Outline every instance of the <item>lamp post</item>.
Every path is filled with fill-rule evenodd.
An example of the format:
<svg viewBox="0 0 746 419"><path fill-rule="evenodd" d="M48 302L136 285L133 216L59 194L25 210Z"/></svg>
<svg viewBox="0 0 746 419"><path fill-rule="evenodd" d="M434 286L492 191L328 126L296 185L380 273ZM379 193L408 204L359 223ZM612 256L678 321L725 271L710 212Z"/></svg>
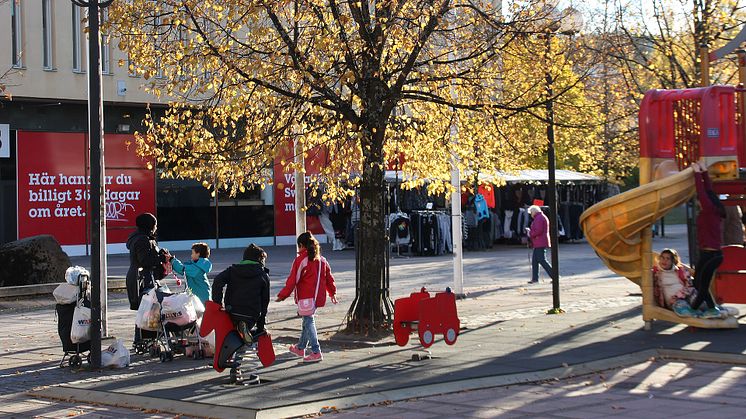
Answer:
<svg viewBox="0 0 746 419"><path fill-rule="evenodd" d="M556 169L553 100L553 85L554 79L548 66L545 73L546 89L546 113L547 125L546 129L547 137L548 181L548 202L550 210L550 233L551 255L553 307L549 313L562 313L560 306L558 241L558 225L557 221L558 211L556 187ZM545 48L547 67L551 56L551 42L554 35L558 33L568 35L574 35L582 29L583 21L579 11L569 7L559 12L554 10L552 14L557 17L546 27L545 40Z"/></svg>
<svg viewBox="0 0 746 419"><path fill-rule="evenodd" d="M91 172L89 190L90 194L91 238L91 356L90 363L93 368L101 368L101 345L102 307L106 307L106 225L104 185L103 180L104 176L103 107L101 87L100 37L99 24L99 10L109 6L114 0L99 1L95 0L71 0L74 5L88 9L89 36L88 47L88 66L89 140Z"/></svg>

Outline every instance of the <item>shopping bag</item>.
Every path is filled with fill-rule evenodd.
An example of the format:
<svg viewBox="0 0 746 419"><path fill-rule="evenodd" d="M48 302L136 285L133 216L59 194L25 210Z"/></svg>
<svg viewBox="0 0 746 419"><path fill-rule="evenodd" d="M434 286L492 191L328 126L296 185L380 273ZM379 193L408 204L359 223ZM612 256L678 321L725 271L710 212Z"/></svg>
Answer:
<svg viewBox="0 0 746 419"><path fill-rule="evenodd" d="M53 292L53 296L58 304L72 304L78 302L79 291L79 287L76 285L72 285L68 283L63 283L56 287Z"/></svg>
<svg viewBox="0 0 746 419"><path fill-rule="evenodd" d="M81 305L77 305L74 311L71 332L71 341L74 343L83 343L89 341L90 339L91 309Z"/></svg>
<svg viewBox="0 0 746 419"><path fill-rule="evenodd" d="M181 326L187 325L197 320L197 314L189 294L184 293L167 296L163 299L162 308L163 322L172 323Z"/></svg>
<svg viewBox="0 0 746 419"><path fill-rule="evenodd" d="M161 314L161 309L154 289L150 289L146 294L142 296L140 305L136 317L136 324L140 329L152 331L156 331L160 328Z"/></svg>
<svg viewBox="0 0 746 419"><path fill-rule="evenodd" d="M130 353L121 339L117 339L115 343L111 344L108 348L101 353L101 362L102 366L107 367L123 368L130 364Z"/></svg>

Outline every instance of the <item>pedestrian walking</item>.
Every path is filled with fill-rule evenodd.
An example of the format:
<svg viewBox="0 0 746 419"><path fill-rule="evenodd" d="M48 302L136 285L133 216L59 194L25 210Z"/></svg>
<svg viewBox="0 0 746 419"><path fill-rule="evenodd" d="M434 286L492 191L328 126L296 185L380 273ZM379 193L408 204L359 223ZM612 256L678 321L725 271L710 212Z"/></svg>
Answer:
<svg viewBox="0 0 746 419"><path fill-rule="evenodd" d="M182 262L174 256L171 261L173 271L186 276L186 286L192 293L200 299L203 304L210 298L210 286L207 275L212 269L212 264L209 259L210 253L209 245L202 242L192 244L190 261Z"/></svg>
<svg viewBox="0 0 746 419"><path fill-rule="evenodd" d="M303 362L320 362L323 358L318 340L314 317L317 309L325 305L327 292L332 303L337 304L335 282L328 261L322 256L319 243L310 231L299 235L297 239L298 254L294 261L285 286L277 295L277 302L282 301L289 297L291 293L295 294L295 301L298 306L298 312L302 317L302 329L298 344L289 346L289 351L296 356L303 358ZM311 352L307 357L305 351L309 346Z"/></svg>
<svg viewBox="0 0 746 419"><path fill-rule="evenodd" d="M536 205L533 205L528 208L528 211L533 220L529 229L528 228L529 244L533 249L531 261L532 263L532 275L529 284L535 284L539 282L539 266L540 264L551 278L552 276L552 268L546 259L547 249L551 247L549 232L549 225L548 218L543 213L540 207Z"/></svg>
<svg viewBox="0 0 746 419"><path fill-rule="evenodd" d="M721 242L722 234L721 223L725 216L725 208L713 191L711 182L706 167L699 163L692 163L695 173L695 185L697 193L697 200L700 210L696 220L697 241L699 252L699 257L695 269L694 285L697 291L697 295L691 305L694 310L703 310L701 317L706 318L719 318L727 316L727 312L721 311L715 302L710 290L710 285L715 272L724 259L721 249ZM700 307L703 302L707 304L706 308Z"/></svg>

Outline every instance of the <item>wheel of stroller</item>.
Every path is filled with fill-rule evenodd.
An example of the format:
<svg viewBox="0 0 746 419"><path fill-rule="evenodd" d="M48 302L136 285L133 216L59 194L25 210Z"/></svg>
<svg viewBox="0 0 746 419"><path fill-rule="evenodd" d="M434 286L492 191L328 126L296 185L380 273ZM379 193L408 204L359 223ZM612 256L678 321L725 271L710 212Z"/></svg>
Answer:
<svg viewBox="0 0 746 419"><path fill-rule="evenodd" d="M172 361L174 359L174 355L172 351L168 351L164 352L166 355L167 361Z"/></svg>
<svg viewBox="0 0 746 419"><path fill-rule="evenodd" d="M160 354L160 360L161 362L165 362L167 361L167 357L165 352L164 352Z"/></svg>
<svg viewBox="0 0 746 419"><path fill-rule="evenodd" d="M70 357L69 363L70 367L80 367L82 364L82 360L80 356L76 354Z"/></svg>

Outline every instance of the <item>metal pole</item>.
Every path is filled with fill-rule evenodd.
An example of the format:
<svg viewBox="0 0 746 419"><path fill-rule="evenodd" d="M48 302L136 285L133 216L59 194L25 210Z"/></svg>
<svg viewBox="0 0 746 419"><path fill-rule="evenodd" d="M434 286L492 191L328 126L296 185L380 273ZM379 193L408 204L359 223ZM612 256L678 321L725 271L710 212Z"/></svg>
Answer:
<svg viewBox="0 0 746 419"><path fill-rule="evenodd" d="M91 285L91 367L96 368L101 368L101 346L102 298L106 298L106 271L105 267L106 249L106 239L105 230L106 226L105 209L104 161L103 110L101 91L101 76L98 2L92 1L87 4L88 10L89 34L88 47L89 111L89 138L91 171L90 192L91 214L91 238L92 242L91 263L92 272Z"/></svg>
<svg viewBox="0 0 746 419"><path fill-rule="evenodd" d="M219 240L220 235L219 222L219 196L218 184L217 181L214 185L214 194L215 216L215 232L216 248L220 249ZM214 177L217 178L217 176Z"/></svg>
<svg viewBox="0 0 746 419"><path fill-rule="evenodd" d="M305 170L299 170L297 167L294 172L295 184L295 212L296 216L295 225L296 237L307 230L306 222L305 207ZM295 162L299 168L305 169L304 156L304 151L300 142L297 138L294 143Z"/></svg>
<svg viewBox="0 0 746 419"><path fill-rule="evenodd" d="M556 182L555 151L554 147L555 143L553 111L553 78L548 67L545 74L546 80L547 99L546 104L547 128L546 128L548 144L548 190L547 198L550 209L550 246L551 250L553 311L557 313L560 309L559 271L557 214L558 214L556 194ZM546 51L547 59L549 59L551 52L551 34L547 32L546 39Z"/></svg>
<svg viewBox="0 0 746 419"><path fill-rule="evenodd" d="M461 190L460 185L460 175L456 157L453 155L451 165L452 165L451 178L452 186L454 189L451 195L452 239L453 257L454 262L453 269L454 292L457 297L464 296L463 277L462 226ZM451 127L451 135L454 136L455 127Z"/></svg>

